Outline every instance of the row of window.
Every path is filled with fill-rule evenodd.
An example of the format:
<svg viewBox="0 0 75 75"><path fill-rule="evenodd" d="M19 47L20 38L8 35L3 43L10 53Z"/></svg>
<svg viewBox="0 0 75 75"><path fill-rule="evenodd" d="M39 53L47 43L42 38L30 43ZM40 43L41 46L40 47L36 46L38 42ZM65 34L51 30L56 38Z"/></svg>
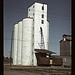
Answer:
<svg viewBox="0 0 75 75"><path fill-rule="evenodd" d="M41 24L44 24L44 20L41 20ZM44 10L44 6L42 6L42 10ZM43 13L41 17L44 18L44 17ZM33 15L34 17L34 12ZM34 9L34 6L33 7ZM30 12L30 9L29 10Z"/></svg>
<svg viewBox="0 0 75 75"><path fill-rule="evenodd" d="M44 24L44 20L41 20L41 24Z"/></svg>
<svg viewBox="0 0 75 75"><path fill-rule="evenodd" d="M43 13L41 17L44 18L44 17ZM34 17L34 12L33 15Z"/></svg>
<svg viewBox="0 0 75 75"><path fill-rule="evenodd" d="M44 6L42 6L42 10L44 10ZM34 9L34 6L33 7ZM30 9L29 10L30 12Z"/></svg>
<svg viewBox="0 0 75 75"><path fill-rule="evenodd" d="M41 20L41 23L44 24L44 20ZM44 18L44 15L42 13L42 18ZM34 12L33 15L34 17Z"/></svg>
<svg viewBox="0 0 75 75"><path fill-rule="evenodd" d="M41 17L44 18L44 17L43 13ZM34 17L34 12L33 15Z"/></svg>
<svg viewBox="0 0 75 75"><path fill-rule="evenodd" d="M44 10L44 6L42 6L42 10ZM34 9L34 6L33 7Z"/></svg>

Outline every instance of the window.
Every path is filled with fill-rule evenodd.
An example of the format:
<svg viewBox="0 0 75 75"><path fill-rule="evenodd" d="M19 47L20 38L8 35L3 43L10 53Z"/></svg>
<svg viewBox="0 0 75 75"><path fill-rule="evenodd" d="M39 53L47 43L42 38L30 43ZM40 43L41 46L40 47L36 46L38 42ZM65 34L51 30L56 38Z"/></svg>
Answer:
<svg viewBox="0 0 75 75"><path fill-rule="evenodd" d="M42 10L44 10L44 6L42 6Z"/></svg>
<svg viewBox="0 0 75 75"><path fill-rule="evenodd" d="M33 7L34 9L34 6Z"/></svg>
<svg viewBox="0 0 75 75"><path fill-rule="evenodd" d="M33 15L34 17L34 12Z"/></svg>
<svg viewBox="0 0 75 75"><path fill-rule="evenodd" d="M42 13L42 18L44 18L44 15Z"/></svg>
<svg viewBox="0 0 75 75"><path fill-rule="evenodd" d="M44 20L42 20L41 23L44 24Z"/></svg>
<svg viewBox="0 0 75 75"><path fill-rule="evenodd" d="M64 61L66 61L66 58L64 58Z"/></svg>
<svg viewBox="0 0 75 75"><path fill-rule="evenodd" d="M51 58L50 60L50 64L54 64L51 62L53 62Z"/></svg>
<svg viewBox="0 0 75 75"><path fill-rule="evenodd" d="M30 9L29 10L30 12Z"/></svg>

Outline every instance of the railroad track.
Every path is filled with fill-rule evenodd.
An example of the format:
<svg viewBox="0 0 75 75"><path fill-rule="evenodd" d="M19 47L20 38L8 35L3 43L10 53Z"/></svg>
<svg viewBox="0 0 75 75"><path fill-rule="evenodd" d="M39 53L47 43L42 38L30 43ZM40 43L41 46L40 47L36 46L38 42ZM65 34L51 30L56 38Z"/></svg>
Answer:
<svg viewBox="0 0 75 75"><path fill-rule="evenodd" d="M10 70L12 70L22 71L35 72L41 72L54 73L69 73L67 72L71 73L71 69L60 69L48 68L37 68L33 67L35 68L10 68Z"/></svg>

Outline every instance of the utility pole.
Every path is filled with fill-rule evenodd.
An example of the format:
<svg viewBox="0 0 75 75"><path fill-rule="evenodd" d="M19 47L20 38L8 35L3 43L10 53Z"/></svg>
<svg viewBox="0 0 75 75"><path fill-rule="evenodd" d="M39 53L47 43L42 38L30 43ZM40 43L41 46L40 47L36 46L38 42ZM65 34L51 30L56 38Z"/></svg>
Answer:
<svg viewBox="0 0 75 75"><path fill-rule="evenodd" d="M12 61L12 46L13 36L13 32L12 30L11 41L11 46L10 57L10 66L13 66L11 65Z"/></svg>

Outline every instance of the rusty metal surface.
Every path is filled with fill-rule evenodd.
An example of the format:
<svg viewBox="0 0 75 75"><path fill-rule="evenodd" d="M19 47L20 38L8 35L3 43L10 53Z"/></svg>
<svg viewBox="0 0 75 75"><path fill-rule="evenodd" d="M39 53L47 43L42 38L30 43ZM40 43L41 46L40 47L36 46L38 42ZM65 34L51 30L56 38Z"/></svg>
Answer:
<svg viewBox="0 0 75 75"><path fill-rule="evenodd" d="M43 57L39 57L38 60L38 65L50 65L50 58Z"/></svg>
<svg viewBox="0 0 75 75"><path fill-rule="evenodd" d="M40 53L48 53L53 54L51 53L55 54L57 53L44 49L36 49L34 50Z"/></svg>
<svg viewBox="0 0 75 75"><path fill-rule="evenodd" d="M62 65L62 58L54 58L53 60L53 64L58 65Z"/></svg>
<svg viewBox="0 0 75 75"><path fill-rule="evenodd" d="M46 53L36 53L36 57L38 58L39 57L46 57Z"/></svg>

